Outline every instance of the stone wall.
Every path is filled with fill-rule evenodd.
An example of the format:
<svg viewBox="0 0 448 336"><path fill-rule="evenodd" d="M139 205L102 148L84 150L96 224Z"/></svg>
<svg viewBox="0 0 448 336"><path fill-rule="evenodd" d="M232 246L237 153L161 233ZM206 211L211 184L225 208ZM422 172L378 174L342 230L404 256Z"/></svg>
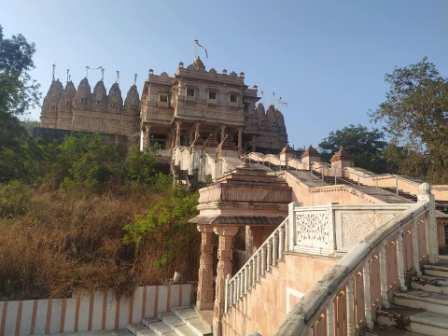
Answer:
<svg viewBox="0 0 448 336"><path fill-rule="evenodd" d="M318 256L294 253L296 254L285 254L284 260L279 263L277 267L273 267L271 272L266 275L251 291L248 295L244 296L223 318L223 335L228 336L245 336L257 331L263 335L274 335L290 310L313 285L340 259L333 257Z"/></svg>

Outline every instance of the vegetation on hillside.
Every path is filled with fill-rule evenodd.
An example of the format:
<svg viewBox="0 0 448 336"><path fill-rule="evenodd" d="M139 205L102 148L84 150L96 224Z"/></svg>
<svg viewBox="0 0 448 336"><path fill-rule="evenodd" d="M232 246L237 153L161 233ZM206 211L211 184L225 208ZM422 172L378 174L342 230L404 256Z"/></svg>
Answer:
<svg viewBox="0 0 448 336"><path fill-rule="evenodd" d="M18 119L29 107L38 102L38 86L30 79L29 72L33 67L34 46L20 35L5 40L0 26L0 299L39 298L51 296L66 296L79 289L113 288L120 294L129 291L138 284L158 283L168 280L176 270L183 275L185 280L195 280L199 247L195 226L187 222L196 212L197 194L172 185L171 177L156 169L154 153L105 142L98 136L72 136L59 143L41 141L30 136L29 123L22 124Z"/></svg>

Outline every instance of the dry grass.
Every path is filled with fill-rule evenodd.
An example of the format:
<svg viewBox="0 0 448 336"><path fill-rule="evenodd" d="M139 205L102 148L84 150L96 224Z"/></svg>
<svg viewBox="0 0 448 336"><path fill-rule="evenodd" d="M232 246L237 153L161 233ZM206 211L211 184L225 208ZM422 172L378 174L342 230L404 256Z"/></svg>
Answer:
<svg viewBox="0 0 448 336"><path fill-rule="evenodd" d="M194 280L196 273L198 242L194 242L191 248L193 252L186 253L163 270L154 267L153 261L162 255L163 237L153 237L154 241L146 241L137 254L132 245L123 244L123 226L133 221L135 216L143 214L151 203L164 195L140 191L127 192L122 195L99 195L69 194L60 191L34 190L29 209L24 215L11 219L0 219L0 299L40 298L49 296L58 297L70 295L74 289L84 289L113 288L119 293L128 292L138 284L149 284L158 283L172 276L174 269L183 273L185 280Z"/></svg>

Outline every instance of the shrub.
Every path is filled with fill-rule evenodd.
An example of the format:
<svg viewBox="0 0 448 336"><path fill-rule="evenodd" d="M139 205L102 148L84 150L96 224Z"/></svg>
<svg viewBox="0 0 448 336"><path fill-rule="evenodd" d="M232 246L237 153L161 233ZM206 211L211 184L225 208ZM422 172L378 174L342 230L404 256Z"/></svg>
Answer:
<svg viewBox="0 0 448 336"><path fill-rule="evenodd" d="M30 202L31 196L31 192L30 188L18 181L11 181L5 184L0 184L0 217L9 218L13 218L24 214L27 210Z"/></svg>

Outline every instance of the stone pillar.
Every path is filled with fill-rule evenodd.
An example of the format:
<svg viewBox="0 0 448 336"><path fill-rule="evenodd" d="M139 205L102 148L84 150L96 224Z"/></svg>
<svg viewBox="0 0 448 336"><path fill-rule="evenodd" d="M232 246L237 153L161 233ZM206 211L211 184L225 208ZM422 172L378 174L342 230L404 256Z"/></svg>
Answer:
<svg viewBox="0 0 448 336"><path fill-rule="evenodd" d="M214 300L213 265L213 229L211 225L198 225L198 230L201 234L201 244L199 268L198 281L197 303L196 304L198 310L210 310L213 308Z"/></svg>
<svg viewBox="0 0 448 336"><path fill-rule="evenodd" d="M242 128L238 128L238 151L241 155L243 151L242 136L243 130Z"/></svg>
<svg viewBox="0 0 448 336"><path fill-rule="evenodd" d="M428 216L426 226L427 230L426 231L427 235L426 235L428 258L430 263L437 263L438 259L438 249L437 228L437 224L435 216L435 200L434 196L431 192L431 187L429 183L424 183L419 186L419 191L417 197L418 202L428 202Z"/></svg>
<svg viewBox="0 0 448 336"><path fill-rule="evenodd" d="M226 127L225 125L222 125L220 129L220 143L223 143L225 139L225 135Z"/></svg>
<svg viewBox="0 0 448 336"><path fill-rule="evenodd" d="M180 146L180 138L181 122L177 120L176 119L175 126L176 124L175 139L175 147Z"/></svg>
<svg viewBox="0 0 448 336"><path fill-rule="evenodd" d="M147 125L144 125L143 128L143 150L149 148L150 144L150 134L151 126Z"/></svg>
<svg viewBox="0 0 448 336"><path fill-rule="evenodd" d="M213 336L222 336L221 320L224 310L224 299L225 281L227 274L231 274L232 270L233 244L233 239L239 230L237 226L223 226L214 227L214 232L218 235L219 239L218 250L218 258L216 282L215 299L213 317Z"/></svg>

